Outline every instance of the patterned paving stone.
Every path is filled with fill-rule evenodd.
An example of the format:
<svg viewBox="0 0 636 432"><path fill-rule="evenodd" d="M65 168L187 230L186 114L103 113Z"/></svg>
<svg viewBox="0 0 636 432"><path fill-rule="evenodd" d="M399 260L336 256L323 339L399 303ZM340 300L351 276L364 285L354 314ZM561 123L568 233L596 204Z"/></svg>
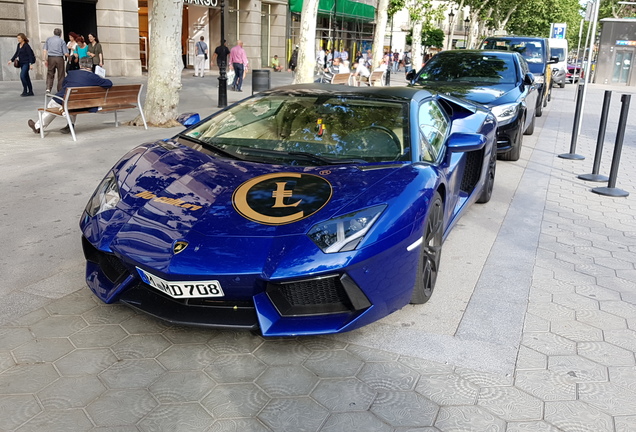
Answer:
<svg viewBox="0 0 636 432"><path fill-rule="evenodd" d="M184 403L176 405L170 404L166 405L162 404L153 409L139 424L139 428L143 431L150 432L202 432L207 430L214 420L198 403Z"/></svg>
<svg viewBox="0 0 636 432"><path fill-rule="evenodd" d="M227 354L216 357L210 365L204 371L213 378L218 383L247 382L252 382L262 374L266 370L267 366L252 354Z"/></svg>
<svg viewBox="0 0 636 432"><path fill-rule="evenodd" d="M311 352L308 348L294 341L281 340L283 341L274 341L265 343L258 347L254 352L255 356L265 363L271 366L286 365L300 365L308 358Z"/></svg>
<svg viewBox="0 0 636 432"><path fill-rule="evenodd" d="M146 314L135 314L121 323L122 328L130 334L137 334L160 333L170 327L167 323Z"/></svg>
<svg viewBox="0 0 636 432"><path fill-rule="evenodd" d="M347 345L346 343L324 337L310 337L306 338L300 338L298 343L300 343L309 349L313 351L325 351L342 350L346 349Z"/></svg>
<svg viewBox="0 0 636 432"><path fill-rule="evenodd" d="M455 369L455 373L465 379L475 384L481 388L485 387L506 386L512 385L514 381L514 377L509 374L504 375L502 374L495 374L486 372L476 371L471 369L459 367Z"/></svg>
<svg viewBox="0 0 636 432"><path fill-rule="evenodd" d="M118 325L91 325L70 336L71 341L77 348L93 348L102 347L107 348L126 338L128 334Z"/></svg>
<svg viewBox="0 0 636 432"><path fill-rule="evenodd" d="M550 356L548 359L549 364L548 369L553 372L562 375L566 375L573 378L576 383L586 382L606 382L608 379L608 370L603 366L586 359L579 356Z"/></svg>
<svg viewBox="0 0 636 432"><path fill-rule="evenodd" d="M106 387L104 387L98 378L94 376L76 376L74 377L62 377L37 393L38 398L45 410L59 410L75 408L82 408L97 398L101 394L106 391Z"/></svg>
<svg viewBox="0 0 636 432"><path fill-rule="evenodd" d="M378 350L356 345L348 345L346 350L356 355L366 362L376 362L391 361L395 361L399 358L399 354L393 353L386 351Z"/></svg>
<svg viewBox="0 0 636 432"><path fill-rule="evenodd" d="M284 399L274 399L269 402L258 416L261 421L277 432L317 431L328 416L328 411L309 398L304 398Z"/></svg>
<svg viewBox="0 0 636 432"><path fill-rule="evenodd" d="M597 284L600 286L614 291L621 292L627 291L628 292L633 292L636 288L636 282L618 277L598 277L597 280Z"/></svg>
<svg viewBox="0 0 636 432"><path fill-rule="evenodd" d="M636 430L636 414L631 416L619 417L615 417L616 432L630 432Z"/></svg>
<svg viewBox="0 0 636 432"><path fill-rule="evenodd" d="M528 313L526 313L523 330L525 332L550 332L550 321L541 317Z"/></svg>
<svg viewBox="0 0 636 432"><path fill-rule="evenodd" d="M17 432L39 432L43 431L52 432L67 432L70 431L77 432L90 431L93 426L82 409L73 409L71 410L49 410L43 411L18 429Z"/></svg>
<svg viewBox="0 0 636 432"><path fill-rule="evenodd" d="M547 320L573 320L575 317L575 313L572 309L553 303L530 303L528 306L527 312L531 314Z"/></svg>
<svg viewBox="0 0 636 432"><path fill-rule="evenodd" d="M515 386L544 401L572 400L576 400L576 384L572 377L562 375L546 370L518 370L516 373Z"/></svg>
<svg viewBox="0 0 636 432"><path fill-rule="evenodd" d="M333 351L318 351L312 352L303 364L306 368L310 370L319 377L352 377L356 375L361 368L363 364L362 360L358 357L344 350L337 350Z"/></svg>
<svg viewBox="0 0 636 432"><path fill-rule="evenodd" d="M43 308L48 311L50 315L80 315L98 306L95 297L92 295L87 295L86 290L79 290L60 299L52 301Z"/></svg>
<svg viewBox="0 0 636 432"><path fill-rule="evenodd" d="M546 402L545 407L545 420L559 428L565 431L590 432L610 432L614 431L612 418L608 415L602 412L590 405L581 401L560 401L556 402Z"/></svg>
<svg viewBox="0 0 636 432"><path fill-rule="evenodd" d="M631 415L636 413L636 392L631 391L611 383L608 382L604 383L580 383L578 389L580 400L592 405L606 413L613 415Z"/></svg>
<svg viewBox="0 0 636 432"><path fill-rule="evenodd" d="M359 411L364 411L368 409L378 393L369 386L356 378L335 378L333 379L321 379L316 386L311 395L315 400L332 412Z"/></svg>
<svg viewBox="0 0 636 432"><path fill-rule="evenodd" d="M91 349L77 349L55 362L55 366L62 376L96 375L105 370L118 361L117 357L113 354L111 350L107 348L95 348Z"/></svg>
<svg viewBox="0 0 636 432"><path fill-rule="evenodd" d="M42 410L36 399L33 395L9 395L7 396L0 396L0 420L0 430L10 431L15 430L21 425L35 416Z"/></svg>
<svg viewBox="0 0 636 432"><path fill-rule="evenodd" d="M17 318L13 320L6 325L9 327L26 327L30 326L43 319L50 316L43 307L39 309ZM0 329L0 338L2 334L2 329Z"/></svg>
<svg viewBox="0 0 636 432"><path fill-rule="evenodd" d="M451 375L445 375L423 376L419 380L416 391L439 405L470 405L476 403L479 387L475 384L457 375L453 374Z"/></svg>
<svg viewBox="0 0 636 432"><path fill-rule="evenodd" d="M59 378L58 373L52 365L47 363L40 363L38 364L32 364L18 365L0 374L0 395L35 393L45 387Z"/></svg>
<svg viewBox="0 0 636 432"><path fill-rule="evenodd" d="M584 310L576 312L576 320L598 328L603 330L622 329L628 328L625 319L609 313L601 311Z"/></svg>
<svg viewBox="0 0 636 432"><path fill-rule="evenodd" d="M547 355L563 355L576 354L576 343L553 333L537 332L525 332L522 337L522 344L527 347Z"/></svg>
<svg viewBox="0 0 636 432"><path fill-rule="evenodd" d="M636 352L636 331L629 329L623 330L608 330L604 332L605 340L607 342L630 351Z"/></svg>
<svg viewBox="0 0 636 432"><path fill-rule="evenodd" d="M6 351L4 352L0 351L0 373L11 368L15 366L16 364L10 352Z"/></svg>
<svg viewBox="0 0 636 432"><path fill-rule="evenodd" d="M358 374L357 377L375 390L379 391L398 390L408 391L413 389L417 383L418 375L415 371L399 363L391 362L378 362L376 363L369 363L365 364Z"/></svg>
<svg viewBox="0 0 636 432"><path fill-rule="evenodd" d="M621 301L605 301L601 303L601 310L623 318L632 318L636 317L636 305L632 305L628 303Z"/></svg>
<svg viewBox="0 0 636 432"><path fill-rule="evenodd" d="M264 339L260 336L256 336L248 332L240 331L219 331L208 341L208 345L217 355L228 354L252 353L264 343Z"/></svg>
<svg viewBox="0 0 636 432"><path fill-rule="evenodd" d="M599 329L578 321L553 321L551 324L551 332L558 335L575 342L596 341L603 341L603 332Z"/></svg>
<svg viewBox="0 0 636 432"><path fill-rule="evenodd" d="M202 370L211 365L218 356L208 345L198 344L190 345L174 345L168 348L167 350L157 357L157 361L165 368L169 370Z"/></svg>
<svg viewBox="0 0 636 432"><path fill-rule="evenodd" d="M140 359L138 360L123 360L113 365L108 369L99 375L102 381L111 389L136 388L146 388L152 384L157 378L163 374L164 370L154 359Z"/></svg>
<svg viewBox="0 0 636 432"><path fill-rule="evenodd" d="M205 344L218 334L217 333L206 328L195 328L180 326L175 326L167 329L162 333L165 338L174 344Z"/></svg>
<svg viewBox="0 0 636 432"><path fill-rule="evenodd" d="M174 371L167 372L158 377L154 383L149 388L150 393L162 404L168 404L194 402L199 401L215 388L216 383L204 373L197 371Z"/></svg>
<svg viewBox="0 0 636 432"><path fill-rule="evenodd" d="M125 426L135 424L145 417L148 413L158 405L156 401L146 389L116 389L105 392L96 400L86 407L86 411L94 423L98 426Z"/></svg>
<svg viewBox="0 0 636 432"><path fill-rule="evenodd" d="M266 369L259 377L256 381L256 384L271 397L298 396L308 395L313 389L318 381L318 377L308 370L301 366L290 365L292 366L273 366Z"/></svg>
<svg viewBox="0 0 636 432"><path fill-rule="evenodd" d="M554 426L542 421L536 422L508 422L506 432L562 432Z"/></svg>
<svg viewBox="0 0 636 432"><path fill-rule="evenodd" d="M256 418L239 418L237 419L223 419L215 421L208 432L272 432L272 430L266 426Z"/></svg>
<svg viewBox="0 0 636 432"><path fill-rule="evenodd" d="M554 303L560 304L564 306L577 311L582 310L599 310L599 302L593 299L574 293L570 294L554 294L553 299Z"/></svg>
<svg viewBox="0 0 636 432"><path fill-rule="evenodd" d="M398 361L421 375L442 375L453 374L455 367L449 364L444 364L420 358L407 356L401 356Z"/></svg>
<svg viewBox="0 0 636 432"><path fill-rule="evenodd" d="M529 348L522 346L520 346L517 358L516 369L519 370L543 370L547 368L547 356Z"/></svg>
<svg viewBox="0 0 636 432"><path fill-rule="evenodd" d="M164 351L171 345L166 338L159 334L147 334L143 335L131 335L113 345L111 348L118 358L123 359L132 359L155 358Z"/></svg>
<svg viewBox="0 0 636 432"><path fill-rule="evenodd" d="M135 311L129 307L122 305L112 304L110 305L100 305L82 314L82 316L86 322L92 325L97 324L107 325L108 324L120 324L135 315L137 315Z"/></svg>
<svg viewBox="0 0 636 432"><path fill-rule="evenodd" d="M603 257L595 258L594 260L598 265L606 267L612 269L629 269L633 270L634 266L633 261L627 260L623 260L618 258L615 253L613 258L609 258ZM625 254L630 256L628 257L634 258L632 253Z"/></svg>
<svg viewBox="0 0 636 432"><path fill-rule="evenodd" d="M609 381L617 385L625 388L634 392L636 392L636 369L635 365L630 367L609 367Z"/></svg>
<svg viewBox="0 0 636 432"><path fill-rule="evenodd" d="M636 364L635 362L634 353L605 342L582 342L577 344L579 355L606 366L632 366Z"/></svg>
<svg viewBox="0 0 636 432"><path fill-rule="evenodd" d="M16 328L4 328L0 329L0 347L2 347L2 350L12 350L34 339L33 335L31 333L28 328L22 327Z"/></svg>
<svg viewBox="0 0 636 432"><path fill-rule="evenodd" d="M491 412L498 417L507 421L520 421L541 420L543 415L543 402L513 387L491 387L489 388L482 388L479 393L477 404Z"/></svg>
<svg viewBox="0 0 636 432"><path fill-rule="evenodd" d="M441 408L434 426L443 431L455 432L466 431L474 431L503 432L507 429L504 421L494 416L482 408L475 406L446 406Z"/></svg>
<svg viewBox="0 0 636 432"><path fill-rule="evenodd" d="M209 394L201 401L202 406L208 410L216 419L228 419L240 417L251 417L256 416L270 399L269 397L254 384L220 384Z"/></svg>
<svg viewBox="0 0 636 432"><path fill-rule="evenodd" d="M421 395L414 392L394 391L379 392L371 407L370 411L380 418L385 422L395 427L402 426L417 427L432 426L439 410L439 406Z"/></svg>
<svg viewBox="0 0 636 432"><path fill-rule="evenodd" d="M12 352L17 363L34 363L53 362L76 349L67 338L38 338L16 348Z"/></svg>
<svg viewBox="0 0 636 432"><path fill-rule="evenodd" d="M581 285L575 287L575 292L580 295L600 301L607 300L620 300L620 293L610 289L604 288L598 285Z"/></svg>
<svg viewBox="0 0 636 432"><path fill-rule="evenodd" d="M331 414L324 424L320 429L321 432L336 432L360 430L379 432L389 432L393 431L393 428L384 423L371 413L369 412L349 412L347 413L341 413Z"/></svg>
<svg viewBox="0 0 636 432"><path fill-rule="evenodd" d="M37 338L56 338L67 337L83 329L88 325L81 316L70 316L64 315L66 316L51 316L39 321L31 327L31 331Z"/></svg>

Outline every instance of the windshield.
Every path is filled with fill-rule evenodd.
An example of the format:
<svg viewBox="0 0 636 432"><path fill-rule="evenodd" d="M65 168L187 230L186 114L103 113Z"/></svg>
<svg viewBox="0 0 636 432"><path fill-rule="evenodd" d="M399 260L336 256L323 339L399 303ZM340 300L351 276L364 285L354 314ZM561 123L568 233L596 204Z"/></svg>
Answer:
<svg viewBox="0 0 636 432"><path fill-rule="evenodd" d="M327 95L278 95L261 96L249 99L225 111L187 132L185 136L246 160L276 162L293 164L321 165L319 164L401 161L410 160L410 149L408 145L408 104L400 102Z"/></svg>
<svg viewBox="0 0 636 432"><path fill-rule="evenodd" d="M542 41L537 39L522 39L518 38L510 39L487 38L482 44L481 48L489 50L506 50L517 51L525 58L528 63L544 63L545 59L545 55Z"/></svg>
<svg viewBox="0 0 636 432"><path fill-rule="evenodd" d="M558 57L559 61L560 62L564 62L566 59L566 53L564 48L552 48L550 49L551 55L550 53L551 57Z"/></svg>
<svg viewBox="0 0 636 432"><path fill-rule="evenodd" d="M448 54L440 53L427 62L417 79L417 83L423 84L432 81L510 84L515 84L517 75L511 55L501 56L476 52L454 51L449 51Z"/></svg>

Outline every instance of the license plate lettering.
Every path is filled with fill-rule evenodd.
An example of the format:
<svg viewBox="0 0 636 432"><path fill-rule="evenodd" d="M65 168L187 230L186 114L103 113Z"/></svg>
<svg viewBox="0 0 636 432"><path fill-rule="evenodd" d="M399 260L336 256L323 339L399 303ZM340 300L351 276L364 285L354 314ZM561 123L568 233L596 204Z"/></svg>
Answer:
<svg viewBox="0 0 636 432"><path fill-rule="evenodd" d="M144 282L154 288L174 298L193 298L216 297L223 297L224 293L218 281L184 282L178 282L166 281L139 268L137 268L139 275Z"/></svg>

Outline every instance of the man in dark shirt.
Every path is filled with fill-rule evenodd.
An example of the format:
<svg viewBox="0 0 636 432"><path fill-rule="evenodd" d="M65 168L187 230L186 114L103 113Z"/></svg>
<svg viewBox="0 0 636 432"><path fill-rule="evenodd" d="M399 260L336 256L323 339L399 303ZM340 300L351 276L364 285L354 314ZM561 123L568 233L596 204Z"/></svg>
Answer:
<svg viewBox="0 0 636 432"><path fill-rule="evenodd" d="M92 72L92 59L89 57L84 57L79 60L80 70L70 70L63 82L62 89L52 97L46 108L57 108L62 110L64 98L67 88L76 87L100 86L106 88L112 87L112 81L101 77ZM42 114L42 122L44 127L48 126L56 116L45 111ZM35 122L29 118L28 123L29 127L36 133L40 133L40 122ZM70 129L68 125L59 131L64 133L70 133ZM76 116L67 113L70 117L71 123L75 125Z"/></svg>
<svg viewBox="0 0 636 432"><path fill-rule="evenodd" d="M226 45L226 40L224 40L222 45L218 46L215 50L213 56L213 61L215 60L220 70L222 63L224 63L227 70L227 58L230 52L229 48Z"/></svg>

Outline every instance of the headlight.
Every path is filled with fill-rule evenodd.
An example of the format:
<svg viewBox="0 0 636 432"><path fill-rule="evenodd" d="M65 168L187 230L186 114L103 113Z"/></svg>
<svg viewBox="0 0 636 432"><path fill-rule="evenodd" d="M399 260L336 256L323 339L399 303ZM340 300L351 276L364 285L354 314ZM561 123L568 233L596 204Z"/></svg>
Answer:
<svg viewBox="0 0 636 432"><path fill-rule="evenodd" d="M309 238L325 253L330 253L354 250L387 206L381 205L365 209L319 223L313 226L308 233Z"/></svg>
<svg viewBox="0 0 636 432"><path fill-rule="evenodd" d="M85 210L92 217L99 213L116 208L116 207L120 200L120 193L115 174L111 171L103 180L97 188L88 203Z"/></svg>
<svg viewBox="0 0 636 432"><path fill-rule="evenodd" d="M499 124L506 123L513 119L517 114L519 107L520 106L516 103L512 104L506 104L492 107L491 110L496 117Z"/></svg>
<svg viewBox="0 0 636 432"><path fill-rule="evenodd" d="M535 82L537 84L543 84L544 82L544 75L534 74Z"/></svg>

